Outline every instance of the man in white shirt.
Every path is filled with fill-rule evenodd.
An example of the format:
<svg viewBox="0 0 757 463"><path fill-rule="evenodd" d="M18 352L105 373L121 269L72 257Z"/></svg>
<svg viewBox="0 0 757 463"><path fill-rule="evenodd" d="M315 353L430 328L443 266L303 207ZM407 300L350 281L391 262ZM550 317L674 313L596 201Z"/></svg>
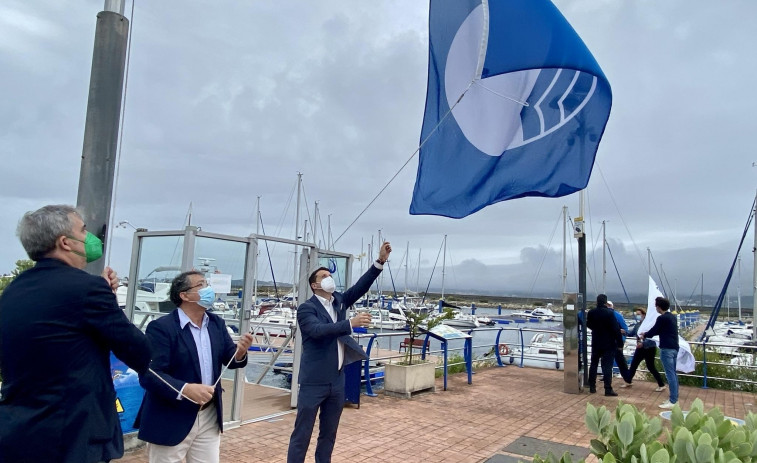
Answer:
<svg viewBox="0 0 757 463"><path fill-rule="evenodd" d="M359 313L351 319L346 319L346 310L368 291L381 272L391 250L390 243L384 242L381 246L378 259L357 282L354 286L342 293L335 291L335 283L329 270L324 267L318 268L310 275L309 282L314 295L297 309L298 324L302 335L302 353L299 376L298 411L288 450L287 463L301 463L305 459L316 417L320 409L320 425L315 457L317 463L330 463L339 422L344 404L345 389L344 365L366 357L362 349L350 336L353 327L366 326L370 323L370 313Z"/></svg>

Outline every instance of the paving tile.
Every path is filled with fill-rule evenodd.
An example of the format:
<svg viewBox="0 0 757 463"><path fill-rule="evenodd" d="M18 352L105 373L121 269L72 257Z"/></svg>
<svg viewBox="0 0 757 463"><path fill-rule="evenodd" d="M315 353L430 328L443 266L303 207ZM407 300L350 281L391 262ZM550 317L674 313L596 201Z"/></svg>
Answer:
<svg viewBox="0 0 757 463"><path fill-rule="evenodd" d="M667 394L653 392L654 384L640 380L634 381L634 388L621 390L619 399L593 394L567 394L563 392L563 371L508 367L504 368L492 367L477 372L470 386L464 373L450 377L447 391L443 391L441 379L437 382L437 392L420 395L409 400L387 397L380 393L378 397L361 396L361 409L346 408L342 416L333 459L333 463L394 462L507 463L518 460L513 454L501 450L524 437L549 441L550 445L562 444L588 448L592 436L584 426L584 416L587 403L614 409L620 401L632 404L652 415L659 415L657 405L667 398ZM289 437L293 427L295 415L289 414L272 420L248 424L224 433L221 442L221 459L222 463L285 462ZM718 404L727 415L743 418L748 407L757 408L754 394L681 386L681 402L685 409L696 397L700 397L708 408ZM145 449L138 449L127 454L120 462L131 463L147 461ZM312 438L307 461L313 461L317 431ZM587 463L596 462L596 457L589 455ZM524 461L530 461L531 455L521 457Z"/></svg>

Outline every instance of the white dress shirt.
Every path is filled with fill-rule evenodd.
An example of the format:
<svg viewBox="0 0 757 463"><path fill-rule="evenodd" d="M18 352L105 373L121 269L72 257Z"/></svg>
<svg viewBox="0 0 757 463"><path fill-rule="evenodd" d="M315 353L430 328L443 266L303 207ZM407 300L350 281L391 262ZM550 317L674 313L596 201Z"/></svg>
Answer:
<svg viewBox="0 0 757 463"><path fill-rule="evenodd" d="M332 296L328 299L323 298L319 295L315 295L324 307L334 323L337 321L337 315L335 310L333 306L334 297ZM338 369L341 369L342 367L344 355L344 346L341 341L337 340L338 348Z"/></svg>
<svg viewBox="0 0 757 463"><path fill-rule="evenodd" d="M208 329L209 318L207 314L203 314L203 318L202 325L198 327L197 325L193 323L186 313L179 307L178 312L179 320L182 330L189 324L191 333L194 339L197 350L200 366L202 384L207 385L213 385L212 351ZM186 385L186 382L181 391L177 399L181 400L181 393Z"/></svg>

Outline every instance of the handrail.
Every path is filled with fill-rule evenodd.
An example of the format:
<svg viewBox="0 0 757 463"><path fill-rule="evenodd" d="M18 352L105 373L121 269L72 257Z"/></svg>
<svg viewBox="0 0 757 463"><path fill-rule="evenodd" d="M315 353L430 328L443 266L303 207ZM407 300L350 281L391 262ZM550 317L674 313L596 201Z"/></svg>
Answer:
<svg viewBox="0 0 757 463"><path fill-rule="evenodd" d="M503 367L510 364L500 353L498 348L505 330L515 332L516 342L511 345L513 349L520 349L519 355L515 357L521 360L511 364L523 368L527 360L536 358L526 354L525 333L549 333L562 334L561 330L547 329L542 329L534 327L514 327L506 326L483 327L466 330L467 334L471 335L471 339L466 339L462 347L453 347L446 341L439 341L438 349L423 349L421 358L426 359L430 355L436 355L441 357L441 364L435 368L442 371L445 391L448 386L448 369L454 365L465 364L468 375L468 383L472 385L474 350L493 346L495 355L485 358L476 359L476 361L491 361L496 360L496 366ZM709 383L714 380L721 381L729 381L755 385L755 380L736 378L726 378L711 375L711 365L730 365L711 358L711 354L718 352L712 348L725 347L739 347L753 349L757 359L757 347L734 344L688 341L694 351L695 346L700 346L704 351L703 357L695 362L702 365L701 374L687 374L679 372L679 377L698 377L702 379L702 388L711 387ZM379 338L407 337L409 333L405 331L394 331L381 333L355 334L356 339L369 338L368 351L370 361L383 361L400 358L404 354L371 357L375 352L372 345L379 342ZM367 395L376 395L370 376L369 361L363 365ZM482 344L474 344L476 332L496 332L493 345L488 337ZM449 355L453 352L462 352L463 362L449 362ZM753 365L740 365L741 368L757 369L757 363ZM431 340L427 333L423 338L424 346ZM555 362L556 368L560 368L561 362L558 357ZM639 371L645 371L642 367Z"/></svg>
<svg viewBox="0 0 757 463"><path fill-rule="evenodd" d="M374 340L377 338L377 334L374 332L369 341L366 350L366 354L369 359L364 361L364 374L366 386L366 395L370 397L375 397L378 395L373 392L372 385L370 379L370 355Z"/></svg>

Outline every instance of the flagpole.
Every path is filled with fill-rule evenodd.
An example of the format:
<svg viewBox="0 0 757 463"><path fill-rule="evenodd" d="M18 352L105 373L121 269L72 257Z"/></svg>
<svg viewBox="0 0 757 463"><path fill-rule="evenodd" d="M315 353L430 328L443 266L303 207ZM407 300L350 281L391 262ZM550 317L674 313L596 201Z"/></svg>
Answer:
<svg viewBox="0 0 757 463"><path fill-rule="evenodd" d="M757 305L757 257L752 256L754 260L753 275L753 303L752 316L753 332L752 339L757 339L757 325L755 322L757 320L755 306ZM754 243L754 249L757 249L757 223L754 222L754 217L757 217L755 214L757 213L757 194L755 200L755 210L753 210Z"/></svg>
<svg viewBox="0 0 757 463"><path fill-rule="evenodd" d="M574 234L578 242L578 256L579 264L578 275L579 297L581 329L582 336L580 342L582 366L583 372L583 385L588 384L589 367L587 350L588 346L587 341L586 306L586 240L584 230L584 190L579 191L579 217L576 218Z"/></svg>
<svg viewBox="0 0 757 463"><path fill-rule="evenodd" d="M563 206L563 253L562 257L563 261L562 282L562 293L565 294L567 289L567 270L566 251L567 229L567 206Z"/></svg>

